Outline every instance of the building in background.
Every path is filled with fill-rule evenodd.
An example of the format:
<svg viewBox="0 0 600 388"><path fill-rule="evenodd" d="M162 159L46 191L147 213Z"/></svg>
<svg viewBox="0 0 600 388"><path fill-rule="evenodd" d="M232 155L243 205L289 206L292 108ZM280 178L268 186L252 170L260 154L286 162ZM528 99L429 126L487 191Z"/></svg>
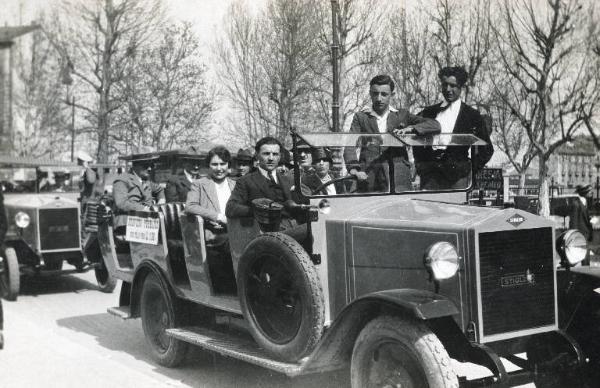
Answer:
<svg viewBox="0 0 600 388"><path fill-rule="evenodd" d="M591 185L594 189L594 196L598 197L598 182L600 179L600 152L596 149L592 139L587 136L581 136L574 139L574 141L567 143L560 147L550 159L549 170L554 181L554 185L566 193L571 193L576 185Z"/></svg>
<svg viewBox="0 0 600 388"><path fill-rule="evenodd" d="M0 152L6 153L11 151L13 142L13 100L12 96L13 90L13 60L15 39L32 31L39 27L31 24L30 26L10 26L0 27Z"/></svg>

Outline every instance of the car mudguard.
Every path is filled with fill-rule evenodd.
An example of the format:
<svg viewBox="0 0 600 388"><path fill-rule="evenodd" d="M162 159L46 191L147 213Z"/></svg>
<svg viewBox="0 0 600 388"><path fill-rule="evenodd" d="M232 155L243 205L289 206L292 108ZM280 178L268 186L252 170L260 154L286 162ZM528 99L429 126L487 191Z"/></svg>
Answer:
<svg viewBox="0 0 600 388"><path fill-rule="evenodd" d="M144 280L149 273L154 273L160 281L163 287L166 289L171 288L161 268L155 263L149 260L145 260L138 265L131 284L126 283L124 282L121 290L120 301L121 306L125 303L129 302L130 312L130 318L138 318L140 313L139 307L141 292L143 286ZM129 296L126 295L128 292Z"/></svg>
<svg viewBox="0 0 600 388"><path fill-rule="evenodd" d="M355 300L345 307L325 333L316 348L310 356L306 366L307 371L314 371L333 370L343 367L350 359L354 343L361 330L369 321L383 314L398 315L409 317L419 320L425 320L448 317L459 313L458 309L453 302L442 296L429 291L409 289L394 289L367 294Z"/></svg>

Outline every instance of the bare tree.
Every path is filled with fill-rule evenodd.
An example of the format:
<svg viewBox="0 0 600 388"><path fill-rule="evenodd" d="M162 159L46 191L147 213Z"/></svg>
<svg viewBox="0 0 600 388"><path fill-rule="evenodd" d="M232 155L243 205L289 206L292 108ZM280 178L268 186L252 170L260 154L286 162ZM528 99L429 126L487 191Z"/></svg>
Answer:
<svg viewBox="0 0 600 388"><path fill-rule="evenodd" d="M547 0L543 1L521 0L502 4L503 21L494 27L494 34L499 49L497 58L508 76L504 79L492 79L496 95L518 121L532 146L531 151L538 159L539 171L540 215L549 216L548 160L559 146L572 139L574 134L583 124L589 112L597 111L599 100L598 91L589 83L597 73L597 63L593 59L588 37L589 31L586 27L594 24L588 16L594 14L592 9L584 8L582 1Z"/></svg>
<svg viewBox="0 0 600 388"><path fill-rule="evenodd" d="M76 103L77 109L84 112L85 119L90 123L89 133L97 140L97 160L105 163L109 157L113 114L120 106L120 102L115 96L115 85L122 81L132 56L152 34L162 11L159 0L65 0L55 17L56 23L52 26L50 35L63 57L69 64L77 80L78 99Z"/></svg>
<svg viewBox="0 0 600 388"><path fill-rule="evenodd" d="M146 145L160 150L191 145L207 140L205 129L212 110L213 96L205 76L206 70L202 63L199 53L199 43L188 23L178 24L169 23L157 33L160 37L153 47L140 50L131 60L124 79L116 86L120 109L115 112L115 131L113 131L114 145L119 152L125 152Z"/></svg>
<svg viewBox="0 0 600 388"><path fill-rule="evenodd" d="M67 151L69 143L63 141L72 136L69 130L67 114L64 110L63 100L66 95L66 91L60 80L61 59L42 31L38 30L22 40L21 44L17 46L15 63L16 75L20 82L16 83L21 86L15 89L15 120L19 121L21 130L15 132L14 144L17 155L26 156L58 158L61 152Z"/></svg>
<svg viewBox="0 0 600 388"><path fill-rule="evenodd" d="M216 51L220 67L219 74L228 98L243 115L243 124L236 127L240 133L246 133L248 143L268 134L283 140L291 126L297 125L302 119L303 106L307 104L312 78L312 63L317 52L315 5L313 0L294 1L270 0L265 10L254 18L242 4L234 3L228 13L227 18L225 38L217 42Z"/></svg>

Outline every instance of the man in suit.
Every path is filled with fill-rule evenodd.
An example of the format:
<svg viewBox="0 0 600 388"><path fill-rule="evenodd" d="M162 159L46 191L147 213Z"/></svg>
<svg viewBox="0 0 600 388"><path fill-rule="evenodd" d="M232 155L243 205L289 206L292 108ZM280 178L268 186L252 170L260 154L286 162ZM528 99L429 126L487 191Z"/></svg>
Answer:
<svg viewBox="0 0 600 388"><path fill-rule="evenodd" d="M355 114L350 129L350 133L380 134L384 133L428 135L439 133L440 129L439 123L434 120L414 115L405 109L391 107L390 103L394 95L395 84L389 75L377 75L370 82L369 90L372 106ZM381 142L377 143L377 137L366 136L360 143L360 153L353 147L346 147L344 154L346 168L350 174L356 175L359 181L359 188L365 186L364 182L368 182L366 190L371 191L387 190L389 173L388 158L392 158L394 166L394 177L396 192L412 190L412 173L411 169L412 159L405 147L380 147ZM384 174L378 174L382 168ZM382 182L382 176L386 181Z"/></svg>
<svg viewBox="0 0 600 388"><path fill-rule="evenodd" d="M264 137L256 143L255 150L258 163L257 169L238 180L226 207L226 215L230 218L248 217L253 215L252 201L263 197L284 205L280 227L281 231L286 231L300 242L306 238L306 228L298 228L298 223L295 218L298 214L298 204L292 199L291 188L293 184L289 178L276 171L281 158L283 147L279 141L272 137Z"/></svg>
<svg viewBox="0 0 600 388"><path fill-rule="evenodd" d="M226 242L226 231L227 219L225 215L225 209L228 201L235 186L235 181L229 178L228 174L231 157L230 153L224 146L218 146L213 148L208 152L207 159L209 170L208 176L193 181L190 191L187 195L186 206L186 213L201 216L205 223L205 241L217 244Z"/></svg>
<svg viewBox="0 0 600 388"><path fill-rule="evenodd" d="M474 160L474 166L475 172L483 168L492 156L493 150L488 129L479 112L475 109L461 101L460 97L462 89L467 80L467 73L463 67L445 67L440 70L438 74L444 99L441 103L427 107L419 114L424 117L434 119L441 125L441 134L472 134L485 141L487 145L478 147ZM417 162L417 171L421 180L421 189L436 190L466 188L469 184L471 169L468 146L455 146L453 147L415 147L415 158Z"/></svg>
<svg viewBox="0 0 600 388"><path fill-rule="evenodd" d="M183 174L171 176L167 182L165 192L166 202L186 202L188 193L190 191L193 181L199 177L200 171L200 158L182 158L183 162Z"/></svg>
<svg viewBox="0 0 600 388"><path fill-rule="evenodd" d="M585 236L586 240L591 241L593 236L593 230L590 219L588 208L588 197L592 189L591 185L576 185L575 191L579 197L578 200L574 201L570 207L569 216L569 228L578 230Z"/></svg>
<svg viewBox="0 0 600 388"><path fill-rule="evenodd" d="M334 178L330 175L330 169L333 164L333 160L329 151L322 147L313 148L312 155L312 162L314 170L314 174L305 174L302 178L302 187L308 189L307 195L335 195L344 193L345 190L343 182L336 182L323 187L322 186ZM321 187L321 189L316 192L314 191Z"/></svg>
<svg viewBox="0 0 600 388"><path fill-rule="evenodd" d="M151 181L151 177L154 166L154 160L159 157L154 157L149 159L137 160L132 163L132 167L129 173L122 173L113 181L113 195L115 207L115 222L114 226L116 234L124 234L124 228L127 224L127 213L130 211L149 211L152 205L165 203L164 191L160 185Z"/></svg>

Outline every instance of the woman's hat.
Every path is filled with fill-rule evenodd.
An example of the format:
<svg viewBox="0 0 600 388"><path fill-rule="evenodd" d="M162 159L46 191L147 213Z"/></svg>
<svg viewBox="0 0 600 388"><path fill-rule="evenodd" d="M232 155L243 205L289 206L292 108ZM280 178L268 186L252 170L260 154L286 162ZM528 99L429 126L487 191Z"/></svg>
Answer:
<svg viewBox="0 0 600 388"><path fill-rule="evenodd" d="M585 197L587 196L592 189L591 185L587 184L588 185L577 185L575 188L575 192L579 195Z"/></svg>

